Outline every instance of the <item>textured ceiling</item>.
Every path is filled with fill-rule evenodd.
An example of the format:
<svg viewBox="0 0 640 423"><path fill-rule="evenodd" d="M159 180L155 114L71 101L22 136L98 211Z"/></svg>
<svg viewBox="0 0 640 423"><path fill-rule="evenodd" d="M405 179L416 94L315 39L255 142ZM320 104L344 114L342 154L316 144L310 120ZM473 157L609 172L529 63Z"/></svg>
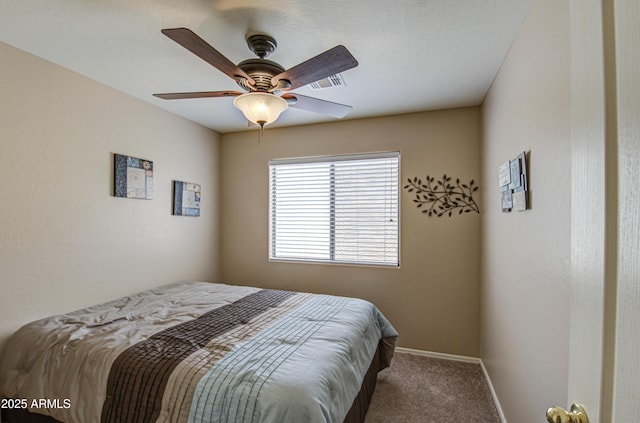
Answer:
<svg viewBox="0 0 640 423"><path fill-rule="evenodd" d="M194 91L239 90L234 81L163 35L162 28L188 27L235 63L254 56L245 43L246 33L261 32L274 36L279 48L268 58L288 68L340 44L346 46L359 62L359 67L341 73L347 86L314 91L308 86L296 89L296 93L354 106L347 119L476 105L480 104L501 65L530 5L531 0L356 0L350 1L324 0L1 0L0 5L0 40L11 45L222 133L247 130L247 123L242 114L232 106L232 98L216 98L166 101L153 97L152 93ZM336 120L315 113L289 108L273 126L287 126Z"/></svg>

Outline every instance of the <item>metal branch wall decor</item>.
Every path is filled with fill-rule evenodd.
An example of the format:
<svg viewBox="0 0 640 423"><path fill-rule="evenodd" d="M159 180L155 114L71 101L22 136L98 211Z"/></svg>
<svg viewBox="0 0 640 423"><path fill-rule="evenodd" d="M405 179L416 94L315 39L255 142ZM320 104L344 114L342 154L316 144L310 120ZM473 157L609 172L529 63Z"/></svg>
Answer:
<svg viewBox="0 0 640 423"><path fill-rule="evenodd" d="M435 216L440 217L447 214L450 218L456 209L459 215L472 212L480 213L479 207L472 197L478 189L473 179L469 184L461 184L458 177L453 185L452 178L444 174L439 181L434 178L427 175L424 182L418 178L408 179L408 184L403 187L410 193L416 192L413 201L418 207L423 209L422 212L431 216Z"/></svg>

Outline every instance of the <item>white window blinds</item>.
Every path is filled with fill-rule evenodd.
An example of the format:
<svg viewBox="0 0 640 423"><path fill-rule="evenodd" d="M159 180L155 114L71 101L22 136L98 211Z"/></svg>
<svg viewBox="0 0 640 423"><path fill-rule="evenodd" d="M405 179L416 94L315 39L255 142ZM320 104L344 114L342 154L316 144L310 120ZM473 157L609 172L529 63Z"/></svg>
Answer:
<svg viewBox="0 0 640 423"><path fill-rule="evenodd" d="M399 152L313 158L273 160L269 162L270 172L270 259L399 266Z"/></svg>

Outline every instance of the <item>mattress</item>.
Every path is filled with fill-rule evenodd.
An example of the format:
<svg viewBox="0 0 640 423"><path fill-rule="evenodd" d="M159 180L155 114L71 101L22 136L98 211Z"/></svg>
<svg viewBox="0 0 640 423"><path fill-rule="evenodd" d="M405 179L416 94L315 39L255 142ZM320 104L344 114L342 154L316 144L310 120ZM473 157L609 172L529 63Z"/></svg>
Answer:
<svg viewBox="0 0 640 423"><path fill-rule="evenodd" d="M389 365L398 332L374 305L361 299L201 282L188 281L171 284L92 307L35 321L18 330L6 347L0 362L0 394L9 408L23 408L65 423L118 422L278 422L343 422L360 391L366 374L376 354L383 358L381 367Z"/></svg>

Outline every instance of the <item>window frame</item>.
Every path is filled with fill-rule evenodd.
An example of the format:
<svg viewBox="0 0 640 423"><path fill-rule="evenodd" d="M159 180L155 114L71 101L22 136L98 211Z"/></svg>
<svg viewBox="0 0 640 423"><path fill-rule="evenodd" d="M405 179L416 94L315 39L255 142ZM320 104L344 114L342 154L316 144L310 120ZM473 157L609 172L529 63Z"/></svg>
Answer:
<svg viewBox="0 0 640 423"><path fill-rule="evenodd" d="M401 156L400 151L384 151L378 152L349 154L287 158L269 160L268 167L269 174L268 178L269 204L268 235L268 262L282 262L358 266L371 267L400 268L401 246ZM391 263L350 260L335 260L335 235L336 231L335 220L335 213L330 213L330 242L330 259L325 259L282 257L275 257L274 220L274 192L272 167L278 165L295 164L334 163L346 161L384 159L386 158L397 159L395 184L396 218L396 229L395 262ZM335 186L329 191L332 197L330 201L331 207L335 207Z"/></svg>

